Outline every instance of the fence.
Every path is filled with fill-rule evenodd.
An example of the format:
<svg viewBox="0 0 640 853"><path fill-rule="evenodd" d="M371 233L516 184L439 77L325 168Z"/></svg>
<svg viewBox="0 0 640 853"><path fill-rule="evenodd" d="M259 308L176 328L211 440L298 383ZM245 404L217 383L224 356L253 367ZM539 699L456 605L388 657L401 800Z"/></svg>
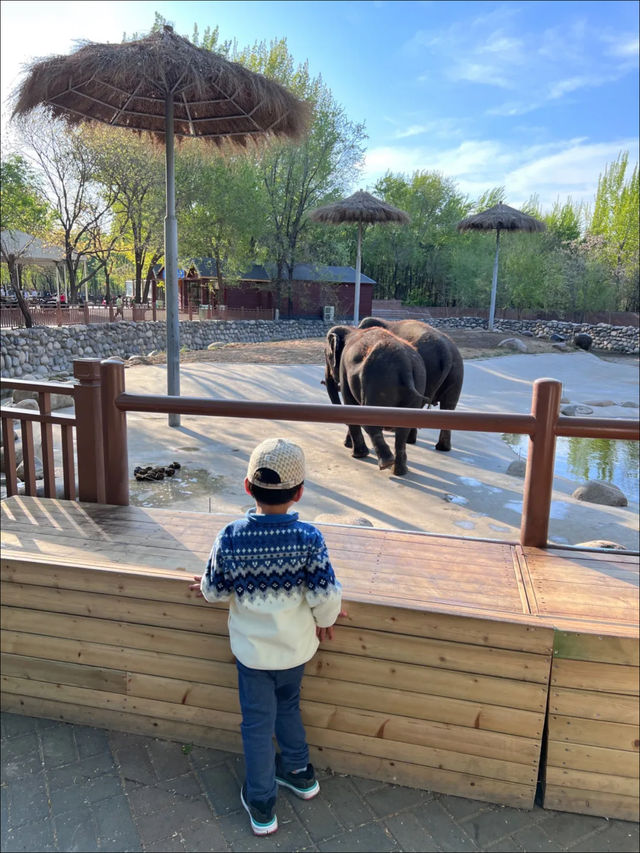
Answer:
<svg viewBox="0 0 640 853"><path fill-rule="evenodd" d="M71 427L76 429L78 484L78 498L83 501L124 505L129 504L129 485L126 412L146 412L223 417L269 419L323 423L350 423L468 431L526 434L529 438L519 542L524 545L545 547L547 543L552 490L556 438L561 436L639 440L640 421L627 419L596 419L559 416L562 383L548 378L534 381L531 414L489 413L307 404L215 401L206 398L129 394L125 390L125 375L123 363L113 360L82 359L74 362L74 375L79 383L75 386L38 383L15 379L2 379L0 387L37 391L39 400L40 412L15 408L1 408L7 495L18 492L14 443L14 421L21 422L26 495L37 495L32 424L40 422L43 446L44 495L55 497L51 432L53 424L61 425L65 498L74 499ZM51 415L49 394L61 388L74 397L75 416Z"/></svg>
<svg viewBox="0 0 640 853"><path fill-rule="evenodd" d="M557 321L592 324L603 323L622 326L638 326L640 315L635 312L602 311L598 312L584 311L547 312L540 310L528 310L503 309L495 311L495 319ZM374 300L372 310L374 315L392 319L401 319L411 317L425 319L472 317L488 319L489 312L487 308L469 307L417 306L405 305L399 300Z"/></svg>
<svg viewBox="0 0 640 853"><path fill-rule="evenodd" d="M141 322L148 320L166 321L166 310L154 306L135 305L123 308L120 316L115 306L84 306L61 307L37 306L29 308L34 325L44 326L83 325L115 322L121 319L126 321ZM273 309L229 308L225 306L196 306L189 304L188 309L179 311L179 321L196 320L239 320L260 319L271 320L275 317ZM19 308L1 307L0 312L0 328L19 328L25 325L24 317Z"/></svg>

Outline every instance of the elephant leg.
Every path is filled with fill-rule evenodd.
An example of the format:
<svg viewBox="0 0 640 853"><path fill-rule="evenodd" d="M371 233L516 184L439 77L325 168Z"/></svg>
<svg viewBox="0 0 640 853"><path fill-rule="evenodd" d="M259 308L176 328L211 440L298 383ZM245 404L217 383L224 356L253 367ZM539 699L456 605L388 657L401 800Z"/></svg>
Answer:
<svg viewBox="0 0 640 853"><path fill-rule="evenodd" d="M378 459L378 465L381 470L391 467L394 463L394 456L384 438L381 427L377 426L366 426L365 430L371 439Z"/></svg>
<svg viewBox="0 0 640 853"><path fill-rule="evenodd" d="M368 455L369 451L363 436L361 426L357 425L348 425L348 431L344 442L344 446L352 449L352 456L355 458L364 458ZM359 405L359 401L354 396L345 381L342 392L345 405Z"/></svg>
<svg viewBox="0 0 640 853"><path fill-rule="evenodd" d="M347 429L347 433L346 436L344 440L344 446L348 448L352 448L353 444L350 432Z"/></svg>
<svg viewBox="0 0 640 853"><path fill-rule="evenodd" d="M412 427L409 431L406 441L407 444L416 444L417 438L417 429Z"/></svg>
<svg viewBox="0 0 640 853"><path fill-rule="evenodd" d="M395 461L393 471L394 475L405 475L408 470L407 465L406 444L411 430L407 428L396 428L395 439Z"/></svg>

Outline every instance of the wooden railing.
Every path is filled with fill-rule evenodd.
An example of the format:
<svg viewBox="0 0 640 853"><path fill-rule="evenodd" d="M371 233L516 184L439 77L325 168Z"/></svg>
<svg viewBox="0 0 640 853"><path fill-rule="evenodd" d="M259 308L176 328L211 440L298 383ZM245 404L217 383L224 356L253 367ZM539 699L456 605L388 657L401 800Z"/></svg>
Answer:
<svg viewBox="0 0 640 853"><path fill-rule="evenodd" d="M19 420L22 426L24 459L33 458L32 422L40 422L43 435L55 423L77 430L78 498L84 501L125 505L129 504L129 485L126 412L146 412L327 423L396 426L436 429L524 434L529 436L520 537L522 545L546 547L552 494L556 436L640 440L639 420L565 417L559 415L562 386L559 381L545 378L534 381L531 414L471 412L287 403L264 403L241 401L214 401L208 398L126 394L124 364L116 360L81 359L74 362L74 375L78 381L77 386L62 386L75 397L75 418L49 413L47 399L53 383L35 383L2 379L1 386L37 390L40 398L40 412L7 408L1 409L8 496L17 493L12 421ZM37 494L32 462L25 462L25 493L31 495ZM56 494L51 482L52 451L47 449L45 496ZM65 497L75 497L70 486L71 471L64 465ZM63 436L63 458L70 458L70 439L67 431Z"/></svg>

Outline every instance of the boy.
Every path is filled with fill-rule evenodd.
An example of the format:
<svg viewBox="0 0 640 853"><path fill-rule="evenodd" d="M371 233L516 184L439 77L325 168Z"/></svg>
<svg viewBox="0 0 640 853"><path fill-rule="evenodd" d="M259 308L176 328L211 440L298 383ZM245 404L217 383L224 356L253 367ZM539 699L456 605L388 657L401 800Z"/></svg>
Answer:
<svg viewBox="0 0 640 853"><path fill-rule="evenodd" d="M236 658L242 719L241 729L247 776L241 790L241 802L249 814L254 835L268 835L278 829L275 811L277 784L286 787L305 800L316 796L320 788L309 760L309 751L299 709L300 689L305 663L314 656L320 640L332 639L335 619L348 614L341 610L341 587L334 574L322 534L312 525L298 520L298 514L287 511L302 498L305 470L303 450L298 446L281 438L264 440L251 455L244 484L246 492L256 500L256 508L247 512L245 517L226 526L215 540L204 575L188 587L209 601L229 600L229 630L231 649ZM276 756L272 739L274 731L281 751Z"/></svg>

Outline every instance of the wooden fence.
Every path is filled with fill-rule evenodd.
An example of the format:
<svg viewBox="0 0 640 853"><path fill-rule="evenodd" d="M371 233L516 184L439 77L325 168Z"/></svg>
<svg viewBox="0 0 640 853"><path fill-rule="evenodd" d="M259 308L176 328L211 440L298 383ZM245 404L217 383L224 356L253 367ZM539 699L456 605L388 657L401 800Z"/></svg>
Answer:
<svg viewBox="0 0 640 853"><path fill-rule="evenodd" d="M559 415L562 384L549 378L534 381L531 414L490 413L287 403L259 403L244 401L213 401L207 398L129 394L125 392L124 365L116 360L81 359L74 362L74 373L79 385L65 386L14 379L2 379L1 386L38 392L40 412L17 408L1 408L7 495L18 493L14 445L14 422L19 422L22 430L26 495L36 495L35 467L32 423L40 423L45 474L45 496L54 496L51 428L58 423L62 428L65 493L73 497L70 427L75 427L77 434L78 496L80 500L123 505L129 504L129 481L126 421L126 412L145 412L205 415L223 417L270 419L325 423L357 423L363 426L383 423L388 426L525 434L529 436L520 537L521 544L546 547L552 492L556 438L561 436L639 440L639 420L568 417ZM51 414L48 394L61 387L75 398L75 417Z"/></svg>

